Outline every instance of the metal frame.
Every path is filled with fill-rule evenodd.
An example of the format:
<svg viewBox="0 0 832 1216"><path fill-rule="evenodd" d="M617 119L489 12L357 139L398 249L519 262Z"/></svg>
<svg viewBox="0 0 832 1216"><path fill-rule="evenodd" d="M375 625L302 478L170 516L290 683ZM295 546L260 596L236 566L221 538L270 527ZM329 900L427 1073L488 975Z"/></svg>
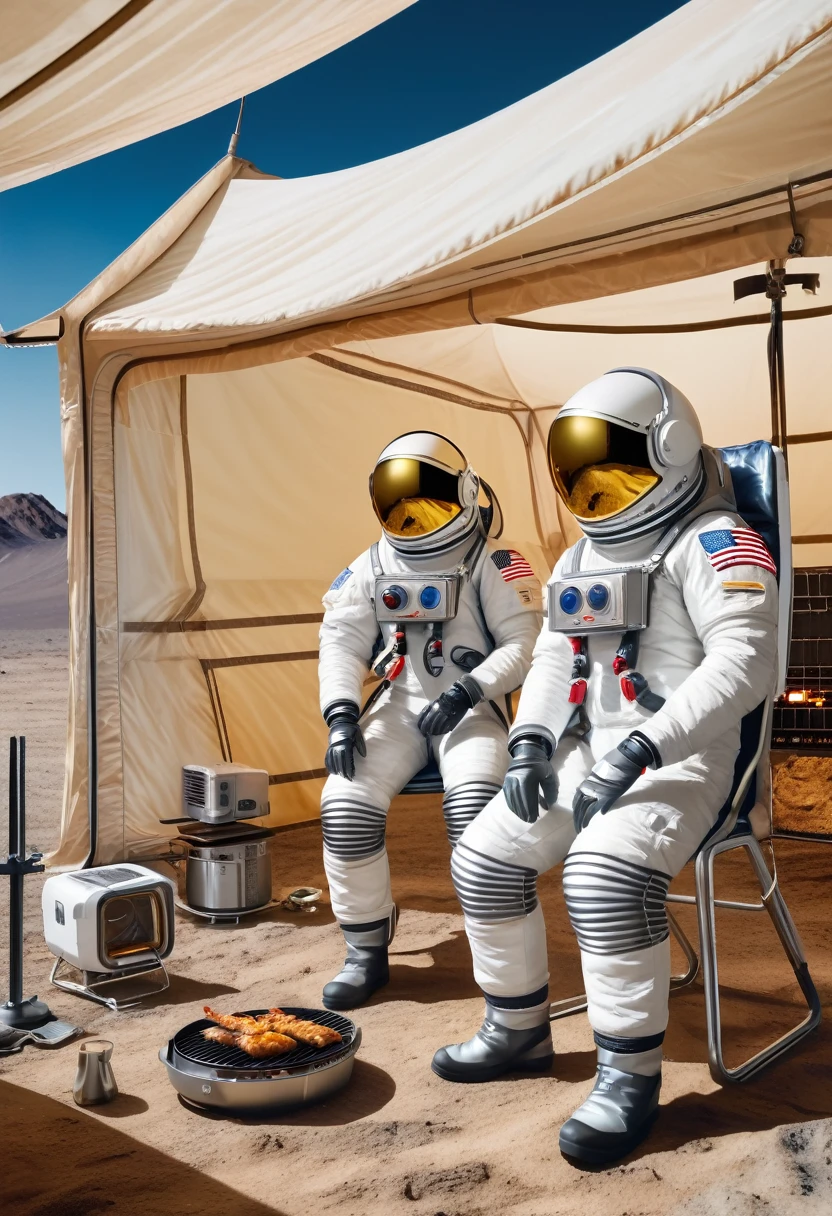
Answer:
<svg viewBox="0 0 832 1216"><path fill-rule="evenodd" d="M759 843L750 831L707 842L697 856L695 866L696 896L669 894L667 901L696 906L702 962L708 1038L709 1070L717 1083L742 1083L752 1078L818 1027L822 1015L820 997L810 975L801 940L779 887L777 874L770 871ZM716 907L739 911L768 912L810 1011L798 1025L736 1067L728 1068L724 1059L715 918ZM714 863L717 856L739 848L745 849L760 887L761 899L756 903L717 899L714 894ZM699 973L699 958L673 915L668 911L670 929L685 954L688 964L687 973L671 977L671 992L689 986ZM554 1021L587 1010L587 997L583 994L553 1003L550 1008L550 1020Z"/></svg>
<svg viewBox="0 0 832 1216"><path fill-rule="evenodd" d="M747 832L705 845L696 858L697 913L703 964L710 1072L716 1082L740 1083L750 1079L817 1028L821 1020L821 1004L819 995L810 975L801 940L779 887L776 869L772 876L759 843L751 832ZM725 1066L723 1049L715 919L715 907L747 911L767 911L777 933L807 1004L809 1013L797 1026L735 1068ZM761 901L756 904L714 899L714 861L720 854L738 848L744 848L760 887ZM688 902L693 897L675 897Z"/></svg>
<svg viewBox="0 0 832 1216"><path fill-rule="evenodd" d="M124 969L118 973L101 973L83 970L75 967L60 956L55 961L50 976L50 982L59 988L72 994L96 1001L117 1012L133 1007L149 996L155 995L168 989L170 984L169 975L159 955L155 953L155 961L142 963ZM163 982L135 990L123 1001L116 996L107 996L103 990L108 986L116 986L130 980L135 981L160 971ZM73 981L60 971L62 967L83 977L83 982Z"/></svg>

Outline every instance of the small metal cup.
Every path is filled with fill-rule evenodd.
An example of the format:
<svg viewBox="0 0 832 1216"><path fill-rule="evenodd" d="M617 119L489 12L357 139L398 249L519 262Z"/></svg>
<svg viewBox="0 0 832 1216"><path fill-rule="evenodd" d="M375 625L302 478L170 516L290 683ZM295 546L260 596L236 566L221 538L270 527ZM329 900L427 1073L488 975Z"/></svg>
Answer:
<svg viewBox="0 0 832 1216"><path fill-rule="evenodd" d="M74 1102L80 1106L85 1106L105 1103L114 1099L119 1092L110 1063L113 1050L112 1042L101 1040L91 1040L80 1045L77 1070L73 1090Z"/></svg>

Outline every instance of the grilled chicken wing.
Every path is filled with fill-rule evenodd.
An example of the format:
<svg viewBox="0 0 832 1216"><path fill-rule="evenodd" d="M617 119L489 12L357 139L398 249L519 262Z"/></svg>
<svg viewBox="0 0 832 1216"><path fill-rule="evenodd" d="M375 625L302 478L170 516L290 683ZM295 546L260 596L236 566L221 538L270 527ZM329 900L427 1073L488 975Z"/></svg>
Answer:
<svg viewBox="0 0 832 1216"><path fill-rule="evenodd" d="M228 1030L241 1033L260 1033L264 1028L254 1017L226 1015L215 1012L207 1005L203 1007L206 1017Z"/></svg>
<svg viewBox="0 0 832 1216"><path fill-rule="evenodd" d="M269 1009L268 1014L258 1016L256 1020L258 1024L272 1031L289 1035L303 1042L308 1043L320 1048L342 1041L342 1035L332 1028L313 1022L300 1019L293 1015L287 1014L277 1007Z"/></svg>
<svg viewBox="0 0 832 1216"><path fill-rule="evenodd" d="M297 1042L285 1034L268 1031L252 1034L242 1034L238 1036L237 1045L245 1052L255 1058L262 1058L286 1053L297 1047Z"/></svg>
<svg viewBox="0 0 832 1216"><path fill-rule="evenodd" d="M297 1044L295 1040L283 1034L262 1030L257 1033L237 1033L219 1026L206 1028L202 1031L203 1037L211 1041L238 1048L254 1058L263 1058L283 1054L296 1048Z"/></svg>

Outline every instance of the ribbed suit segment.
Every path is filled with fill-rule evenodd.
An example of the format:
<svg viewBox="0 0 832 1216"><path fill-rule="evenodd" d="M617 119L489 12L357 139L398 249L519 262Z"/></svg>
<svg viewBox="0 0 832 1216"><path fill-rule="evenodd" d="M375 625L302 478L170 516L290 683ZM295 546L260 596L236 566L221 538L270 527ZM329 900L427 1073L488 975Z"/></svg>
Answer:
<svg viewBox="0 0 832 1216"><path fill-rule="evenodd" d="M537 906L537 871L491 858L460 842L453 851L451 866L452 876L459 901L466 916L481 922L497 922L528 916Z"/></svg>
<svg viewBox="0 0 832 1216"><path fill-rule="evenodd" d="M465 783L447 792L443 802L443 812L448 838L452 846L456 845L464 830L476 817L480 812L499 792L501 787L494 783L482 781Z"/></svg>
<svg viewBox="0 0 832 1216"><path fill-rule="evenodd" d="M322 833L326 850L337 858L350 861L357 861L373 856L385 847L386 811L369 804L337 798L322 801L321 810Z"/></svg>
<svg viewBox="0 0 832 1216"><path fill-rule="evenodd" d="M574 851L564 862L563 887L568 912L582 952L604 955L620 955L658 945L669 937L669 928L665 903L670 879L668 875L608 855Z"/></svg>

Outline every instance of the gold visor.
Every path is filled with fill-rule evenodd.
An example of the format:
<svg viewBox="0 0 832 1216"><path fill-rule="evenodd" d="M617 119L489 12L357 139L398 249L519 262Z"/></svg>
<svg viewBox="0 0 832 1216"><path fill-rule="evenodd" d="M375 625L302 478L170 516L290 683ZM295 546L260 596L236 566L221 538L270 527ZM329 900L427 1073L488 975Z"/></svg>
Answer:
<svg viewBox="0 0 832 1216"><path fill-rule="evenodd" d="M555 419L550 429L548 444L549 467L556 489L571 513L579 519L597 520L617 515L651 490L661 480L649 465L646 436L602 419L575 415Z"/></svg>
<svg viewBox="0 0 832 1216"><path fill-rule="evenodd" d="M461 507L458 500L458 477L414 458L406 457L394 457L380 463L373 473L371 485L372 502L376 514L386 530L393 535L408 537L429 535L443 527L459 514Z"/></svg>

